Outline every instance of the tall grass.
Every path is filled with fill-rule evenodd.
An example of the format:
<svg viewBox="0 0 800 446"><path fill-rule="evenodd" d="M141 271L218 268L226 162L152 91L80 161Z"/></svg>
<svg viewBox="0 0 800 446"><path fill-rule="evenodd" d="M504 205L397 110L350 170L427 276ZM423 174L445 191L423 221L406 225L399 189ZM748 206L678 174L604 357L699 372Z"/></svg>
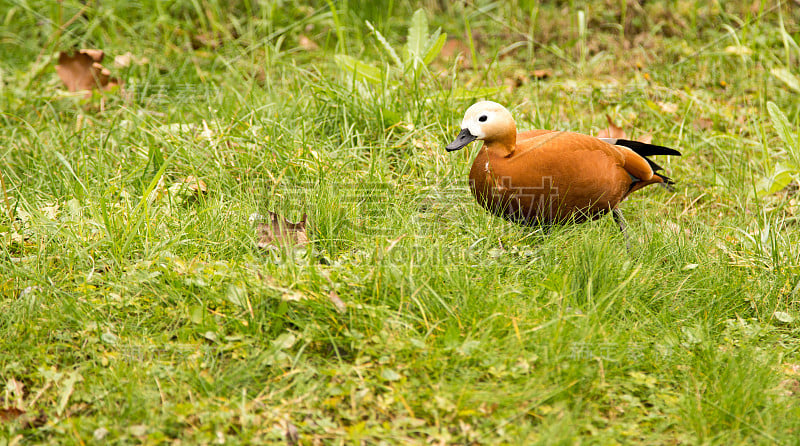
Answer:
<svg viewBox="0 0 800 446"><path fill-rule="evenodd" d="M4 10L0 67L0 169L6 186L0 201L0 360L2 436L7 443L167 442L290 443L348 443L792 443L798 426L798 253L796 148L798 121L797 93L791 87L800 17L795 7L764 4L754 12L749 2L544 3L340 2L205 2L11 2ZM466 186L470 153L446 154L442 146L455 135L464 109L481 96L509 105L521 129L539 127L595 133L611 118L633 136L652 134L655 143L679 148L684 157L659 161L678 182L675 191L648 187L624 203L633 245L630 254L611 219L543 231L497 220L475 204ZM104 48L113 73L125 80L124 91L84 98L66 93L53 69L56 51L84 47ZM260 251L248 216L272 210L295 222L308 213L310 245L293 250ZM405 48L421 7L432 47L439 27L457 49L407 69ZM378 71L377 83L358 78L340 56L347 56ZM183 186L189 176L205 181L207 191L199 194ZM114 67L113 58L130 51L135 59L129 67ZM578 10L586 11L584 33L575 26ZM553 72L546 80L529 76L534 68Z"/></svg>

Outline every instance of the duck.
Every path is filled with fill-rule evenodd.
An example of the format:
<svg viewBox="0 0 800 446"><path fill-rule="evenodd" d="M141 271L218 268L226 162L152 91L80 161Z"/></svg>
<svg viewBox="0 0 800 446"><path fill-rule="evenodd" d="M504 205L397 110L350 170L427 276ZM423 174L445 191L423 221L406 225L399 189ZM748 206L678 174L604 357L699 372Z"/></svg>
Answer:
<svg viewBox="0 0 800 446"><path fill-rule="evenodd" d="M623 234L629 249L625 219L619 206L629 195L651 184L660 184L669 188L675 182L662 173L662 168L648 157L655 155L682 155L678 150L662 146L618 138L601 138L574 132L541 129L518 132L513 115L502 105L492 101L479 101L468 108L460 125L461 130L452 142L445 147L449 153L462 149L474 141L479 140L484 142L475 158L469 173L469 183L472 194L480 205L492 214L521 225L549 227L554 224L577 223L594 220L611 213Z"/></svg>

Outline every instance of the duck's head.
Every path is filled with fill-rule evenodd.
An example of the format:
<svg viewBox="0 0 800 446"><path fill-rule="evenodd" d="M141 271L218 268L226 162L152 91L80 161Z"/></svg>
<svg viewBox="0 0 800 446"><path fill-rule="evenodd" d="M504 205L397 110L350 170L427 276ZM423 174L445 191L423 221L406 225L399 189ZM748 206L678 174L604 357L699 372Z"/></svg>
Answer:
<svg viewBox="0 0 800 446"><path fill-rule="evenodd" d="M516 140L516 125L510 112L500 104L490 101L480 101L468 108L461 123L461 130L454 141L446 146L447 151L459 150L475 140L483 140L487 144L494 142L513 145Z"/></svg>

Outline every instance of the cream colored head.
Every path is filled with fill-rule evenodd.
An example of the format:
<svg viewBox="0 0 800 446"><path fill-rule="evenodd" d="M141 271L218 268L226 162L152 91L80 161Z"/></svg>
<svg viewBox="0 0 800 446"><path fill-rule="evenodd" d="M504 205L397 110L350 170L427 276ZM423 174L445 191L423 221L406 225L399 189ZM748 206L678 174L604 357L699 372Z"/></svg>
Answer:
<svg viewBox="0 0 800 446"><path fill-rule="evenodd" d="M474 140L483 140L488 143L498 141L505 143L509 141L513 144L516 138L516 125L510 112L500 104L490 101L481 101L470 106L467 110L461 123L461 131L454 141L445 148L449 151L459 150Z"/></svg>

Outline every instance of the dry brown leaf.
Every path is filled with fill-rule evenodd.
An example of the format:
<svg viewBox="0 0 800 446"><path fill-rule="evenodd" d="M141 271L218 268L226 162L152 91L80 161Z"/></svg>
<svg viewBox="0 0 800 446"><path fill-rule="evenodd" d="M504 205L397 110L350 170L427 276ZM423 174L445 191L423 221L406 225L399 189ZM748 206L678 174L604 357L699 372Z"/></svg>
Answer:
<svg viewBox="0 0 800 446"><path fill-rule="evenodd" d="M694 120L694 124L698 129L703 130L709 130L709 129L713 128L713 121L710 119L701 117Z"/></svg>
<svg viewBox="0 0 800 446"><path fill-rule="evenodd" d="M785 379L780 382L779 386L781 393L787 396L797 395L800 394L800 382L796 379Z"/></svg>
<svg viewBox="0 0 800 446"><path fill-rule="evenodd" d="M31 429L40 427L45 425L48 421L48 417L43 411L39 410L35 415L32 413L27 413L20 418L21 423L23 428L27 429Z"/></svg>
<svg viewBox="0 0 800 446"><path fill-rule="evenodd" d="M66 52L60 52L56 70L60 78L70 92L81 91L87 91L86 97L91 97L91 90L98 88L106 90L121 84L117 79L111 78L109 70L104 67L101 63L104 57L103 51L94 49L83 49L72 55Z"/></svg>
<svg viewBox="0 0 800 446"><path fill-rule="evenodd" d="M609 115L606 116L608 123L608 127L599 131L597 135L598 138L609 138L626 139L627 136L623 129L617 126Z"/></svg>
<svg viewBox="0 0 800 446"><path fill-rule="evenodd" d="M451 38L446 41L441 50L440 54L443 58L448 59L460 53L469 54L470 52L469 46L459 39Z"/></svg>
<svg viewBox="0 0 800 446"><path fill-rule="evenodd" d="M346 311L346 305L334 290L330 290L328 295L329 299L333 304L337 311L342 312L342 313Z"/></svg>
<svg viewBox="0 0 800 446"><path fill-rule="evenodd" d="M125 54L116 56L114 59L114 66L118 68L124 68L128 67L132 64L133 60L133 56L131 52L126 52Z"/></svg>
<svg viewBox="0 0 800 446"><path fill-rule="evenodd" d="M218 49L221 45L221 37L218 33L210 32L206 32L202 33L191 35L191 43L192 49L196 50L201 48Z"/></svg>
<svg viewBox="0 0 800 446"><path fill-rule="evenodd" d="M460 56L463 60L463 67L471 67L471 51L469 46L464 42L462 40L453 38L446 41L439 54L442 59L447 60L451 59L456 56Z"/></svg>
<svg viewBox="0 0 800 446"><path fill-rule="evenodd" d="M637 138L637 141L647 144L651 144L652 143L653 135L649 133L647 133Z"/></svg>
<svg viewBox="0 0 800 446"><path fill-rule="evenodd" d="M306 36L304 35L300 35L299 38L299 43L300 47L308 51L312 51L317 50L319 49L319 45L315 42Z"/></svg>
<svg viewBox="0 0 800 446"><path fill-rule="evenodd" d="M276 213L269 211L269 221L266 223L259 223L256 229L257 243L257 247L261 249L275 249L285 245L296 246L302 246L308 244L308 239L306 233L306 223L307 217L304 213L301 221L297 223L292 223Z"/></svg>
<svg viewBox="0 0 800 446"><path fill-rule="evenodd" d="M530 71L523 69L516 69L504 79L504 84L508 87L509 91L513 91L513 89L529 83L531 80L536 79L542 80L552 76L552 71L544 69Z"/></svg>
<svg viewBox="0 0 800 446"><path fill-rule="evenodd" d="M118 68L125 68L130 66L134 63L141 64L144 59L138 59L129 51L124 54L116 56L114 59L114 66Z"/></svg>
<svg viewBox="0 0 800 446"><path fill-rule="evenodd" d="M114 57L114 66L117 68L126 68L134 64L137 65L143 65L149 63L149 59L146 57L138 57L134 56L131 52L126 52L125 54Z"/></svg>
<svg viewBox="0 0 800 446"><path fill-rule="evenodd" d="M787 364L783 364L783 373L787 375L794 376L800 376L800 364L790 363L785 363Z"/></svg>
<svg viewBox="0 0 800 446"><path fill-rule="evenodd" d="M207 192L207 185L202 179L198 179L191 175L187 177L182 182L186 184L187 189L199 195Z"/></svg>
<svg viewBox="0 0 800 446"><path fill-rule="evenodd" d="M15 420L25 414L26 412L15 407L11 407L7 408L0 408L0 419L3 423Z"/></svg>
<svg viewBox="0 0 800 446"><path fill-rule="evenodd" d="M103 50L93 49L83 49L78 52L87 55L94 61L92 62L101 63L104 57L104 52Z"/></svg>

